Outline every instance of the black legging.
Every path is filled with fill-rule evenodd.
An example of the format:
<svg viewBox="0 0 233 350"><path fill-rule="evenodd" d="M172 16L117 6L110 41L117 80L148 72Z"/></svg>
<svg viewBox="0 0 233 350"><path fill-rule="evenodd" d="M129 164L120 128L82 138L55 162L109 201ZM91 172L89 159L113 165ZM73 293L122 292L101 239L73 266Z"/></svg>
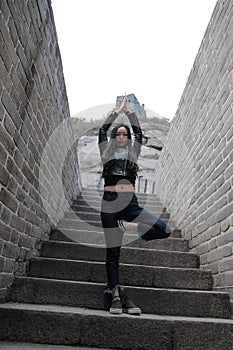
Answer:
<svg viewBox="0 0 233 350"><path fill-rule="evenodd" d="M139 206L137 196L132 192L122 192L118 193L114 192L104 192L101 208L101 217L102 225L104 230L106 246L106 261L107 283L107 292L112 292L119 284L119 266L120 250L124 233L122 231L118 226L117 220L125 220L125 221L138 223L137 231L142 240L147 241L158 239L168 238L171 233L171 228L162 220Z"/></svg>

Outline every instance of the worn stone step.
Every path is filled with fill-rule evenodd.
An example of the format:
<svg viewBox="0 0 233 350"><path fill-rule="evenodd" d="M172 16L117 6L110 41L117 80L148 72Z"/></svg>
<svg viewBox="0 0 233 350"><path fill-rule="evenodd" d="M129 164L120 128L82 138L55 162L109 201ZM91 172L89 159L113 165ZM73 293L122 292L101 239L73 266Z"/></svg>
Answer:
<svg viewBox="0 0 233 350"><path fill-rule="evenodd" d="M94 220L66 220L64 219L59 221L56 227L59 229L67 228L68 229L77 229L82 230L80 229L89 230L91 231L94 230L102 231L102 225L100 219L98 220L92 221Z"/></svg>
<svg viewBox="0 0 233 350"><path fill-rule="evenodd" d="M84 219L85 220L64 220L66 219L62 220L57 224L56 229L65 232L65 230L76 230L80 231L83 230L93 232L103 232L103 230L102 225L100 220L96 221ZM176 229L172 231L171 237L178 238L182 237L181 236L181 231L177 229Z"/></svg>
<svg viewBox="0 0 233 350"><path fill-rule="evenodd" d="M127 293L132 300L142 309L143 313L147 313L165 315L196 317L230 318L231 314L230 309L229 294L221 292L185 290L144 287L126 286ZM17 277L11 290L10 299L12 301L23 303L50 304L84 307L91 309L97 309L102 310L107 308L105 301L104 296L105 283L99 283L76 281L44 279L24 277Z"/></svg>
<svg viewBox="0 0 233 350"><path fill-rule="evenodd" d="M52 241L53 240L65 241L74 242L82 244L99 246L105 247L105 239L103 231L98 229L94 231L92 226L92 230L76 229L66 229L68 228L53 229L50 237ZM127 245L134 241L138 239L138 235L136 234L124 234L123 238L122 245Z"/></svg>
<svg viewBox="0 0 233 350"><path fill-rule="evenodd" d="M4 341L0 341L0 346L1 350L108 350L108 349L89 347L65 345L58 345L46 344L32 343ZM115 349L110 349L113 350Z"/></svg>
<svg viewBox="0 0 233 350"><path fill-rule="evenodd" d="M187 252L164 251L153 249L136 248L123 246L121 250L121 263L167 267L199 268L199 257L195 254ZM76 260L95 261L105 261L105 248L101 247L93 247L76 243L53 241L43 242L41 257L51 257L55 258Z"/></svg>
<svg viewBox="0 0 233 350"><path fill-rule="evenodd" d="M75 214L77 216L79 212L87 212L91 213L100 214L101 208L100 206L94 206L86 204L76 204L78 205L73 205L70 210L69 210L64 213L65 217L70 218L75 218ZM169 215L162 207L156 206L143 206L144 209L150 212L156 216L160 217L162 214L167 216Z"/></svg>
<svg viewBox="0 0 233 350"><path fill-rule="evenodd" d="M83 220L79 220L75 228L74 224L69 222L67 219L63 225L59 225L51 230L51 235L55 234L61 236L60 233L68 237L76 242L85 243L85 242L90 243L90 238L93 244L103 244L103 229L100 221ZM132 240L128 235L128 234L124 234L123 240L129 243L133 241L138 238L137 234L130 234L130 236L132 235ZM181 238L181 231L176 229L172 231L171 238ZM97 237L91 237L95 235ZM151 242L146 242L147 244Z"/></svg>
<svg viewBox="0 0 233 350"><path fill-rule="evenodd" d="M81 194L83 196L92 194L94 196L98 196L102 197L103 193L103 190L99 190L96 188L83 188ZM138 197L139 198L151 198L159 200L159 197L155 194L149 194L135 191L135 193Z"/></svg>
<svg viewBox="0 0 233 350"><path fill-rule="evenodd" d="M0 330L0 340L32 342L48 344L79 345L90 347L107 348L120 348L126 350L173 350L177 349L182 350L217 350L221 349L228 350L232 350L233 338L233 320L219 319L163 316L147 314L143 314L138 317L125 314L121 315L111 315L106 311L63 306L8 303L0 305L2 324Z"/></svg>
<svg viewBox="0 0 233 350"><path fill-rule="evenodd" d="M97 200L95 201L101 202L101 201L103 197L103 191L98 192L94 191L82 191L82 193L75 198L74 202L77 201L84 199ZM140 193L135 193L136 196L139 202L147 202L156 203L160 205L162 205L162 204L159 198L153 195L144 194Z"/></svg>
<svg viewBox="0 0 233 350"><path fill-rule="evenodd" d="M77 217L76 215L74 219L62 219L58 222L57 227L59 229L64 229L62 228L71 229L81 229L92 230L93 227L99 227L102 231L102 226L99 213L82 213L80 212ZM170 217L167 214L161 215L161 219L165 221L166 222L168 222L169 218Z"/></svg>
<svg viewBox="0 0 233 350"><path fill-rule="evenodd" d="M161 239L148 242L144 242L136 241L132 240L130 234L130 243L125 243L123 240L123 244L140 248L152 248L161 250L178 251L182 251L187 252L189 251L188 240L177 238L170 237L166 239ZM51 230L50 240L60 241L77 242L77 236L82 238L82 242L85 243L84 239L89 233L88 231L80 230L75 230L74 232L70 232L70 230L64 229L61 231L55 228ZM105 246L103 232L92 231L96 236L96 243L92 243L94 244L101 245ZM124 237L127 235L125 233Z"/></svg>
<svg viewBox="0 0 233 350"><path fill-rule="evenodd" d="M75 225L77 225L75 222L80 220L91 220L95 221L100 220L100 212L96 211L90 211L90 212L83 210L78 210L74 212L68 211L70 212L65 212L64 216L64 220L67 221L67 220L74 221L74 226ZM170 216L170 214L166 213L156 213L159 215L155 215L160 218L166 222L169 220ZM89 208L88 209L89 211Z"/></svg>
<svg viewBox="0 0 233 350"><path fill-rule="evenodd" d="M90 196L81 197L74 201L71 207L76 206L83 205L87 205L95 208L100 208L101 206L101 204L102 198L97 197L93 196L90 195ZM159 209L162 213L162 211L166 211L166 209L159 201L151 199L152 198L145 199L147 198L143 199L138 198L138 201L139 205L148 210L150 210L147 208L151 208L153 210L154 208Z"/></svg>
<svg viewBox="0 0 233 350"><path fill-rule="evenodd" d="M120 264L120 269L121 283L125 285L151 287L197 290L211 290L213 285L212 276L209 270L194 269L174 268L138 265L126 264ZM91 262L80 260L68 260L49 258L40 258L31 258L28 272L28 276L34 277L73 280L97 282L106 282L106 277L105 262Z"/></svg>
<svg viewBox="0 0 233 350"><path fill-rule="evenodd" d="M75 209L75 207L90 207L95 209L100 210L101 206L101 199L97 198L96 199L91 196L87 197L81 197L75 200L71 206L71 207ZM158 211L166 211L166 208L163 208L162 204L158 201L154 201L150 200L150 202L148 201L139 199L138 201L140 205L141 205L148 210L150 210L154 211L155 209Z"/></svg>

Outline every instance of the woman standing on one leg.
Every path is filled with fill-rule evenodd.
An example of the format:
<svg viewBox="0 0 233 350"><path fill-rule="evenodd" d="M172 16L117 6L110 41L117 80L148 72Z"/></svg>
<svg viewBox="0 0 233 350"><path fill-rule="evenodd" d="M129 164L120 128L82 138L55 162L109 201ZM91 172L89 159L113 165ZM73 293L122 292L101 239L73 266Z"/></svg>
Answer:
<svg viewBox="0 0 233 350"><path fill-rule="evenodd" d="M147 241L169 237L171 233L170 227L163 221L139 206L137 198L135 194L135 183L138 169L137 160L141 150L142 138L142 133L138 119L135 113L130 112L127 107L127 98L125 97L119 110L111 112L104 123L99 130L99 149L103 164L104 192L101 207L101 220L104 231L106 244L106 261L107 285L106 294L112 297L110 312L119 314L122 313L122 308L126 309L128 313L135 314L140 314L141 310L131 301L124 297L123 289L120 287L119 274L119 267L120 251L124 232L137 232L142 240ZM111 132L110 140L108 141L107 133L115 119L122 113L126 114L133 130L134 140L132 140L130 128L127 124L119 124L114 127Z"/></svg>

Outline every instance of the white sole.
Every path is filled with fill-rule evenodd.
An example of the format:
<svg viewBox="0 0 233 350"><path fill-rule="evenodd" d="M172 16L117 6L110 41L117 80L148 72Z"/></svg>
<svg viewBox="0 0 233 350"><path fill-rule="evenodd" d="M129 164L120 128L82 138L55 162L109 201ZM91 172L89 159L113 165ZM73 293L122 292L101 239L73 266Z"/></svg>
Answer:
<svg viewBox="0 0 233 350"><path fill-rule="evenodd" d="M125 309L125 310L128 314L135 315L140 315L141 313L141 309L137 308L132 308L130 309Z"/></svg>
<svg viewBox="0 0 233 350"><path fill-rule="evenodd" d="M109 308L111 309L109 310L111 314L122 314L122 309L113 309Z"/></svg>

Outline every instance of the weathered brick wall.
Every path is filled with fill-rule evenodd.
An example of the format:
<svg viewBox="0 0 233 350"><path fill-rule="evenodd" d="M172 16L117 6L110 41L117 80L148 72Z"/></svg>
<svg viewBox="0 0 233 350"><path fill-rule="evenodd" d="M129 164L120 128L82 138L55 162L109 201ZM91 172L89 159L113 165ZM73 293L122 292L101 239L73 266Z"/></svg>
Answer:
<svg viewBox="0 0 233 350"><path fill-rule="evenodd" d="M199 253L202 267L211 269L214 275L214 286L216 290L228 291L233 301L233 189L233 119L232 115L233 101L233 91L232 86L233 48L232 44L233 32L233 5L232 1L219 0L217 3L189 77L170 131L168 135L168 141L162 153L157 169L157 193L172 214L172 218L182 230L184 238L189 239L191 251Z"/></svg>
<svg viewBox="0 0 233 350"><path fill-rule="evenodd" d="M26 268L28 259L39 254L41 240L48 239L51 225L55 224L62 215L65 207L79 191L79 177L75 151L73 144L73 134L70 123L68 104L61 61L53 17L49 0L29 0L25 1L11 0L5 0L0 2L0 121L0 177L1 181L0 204L0 298L4 297L5 288L11 284L13 280L14 273L24 273Z"/></svg>

